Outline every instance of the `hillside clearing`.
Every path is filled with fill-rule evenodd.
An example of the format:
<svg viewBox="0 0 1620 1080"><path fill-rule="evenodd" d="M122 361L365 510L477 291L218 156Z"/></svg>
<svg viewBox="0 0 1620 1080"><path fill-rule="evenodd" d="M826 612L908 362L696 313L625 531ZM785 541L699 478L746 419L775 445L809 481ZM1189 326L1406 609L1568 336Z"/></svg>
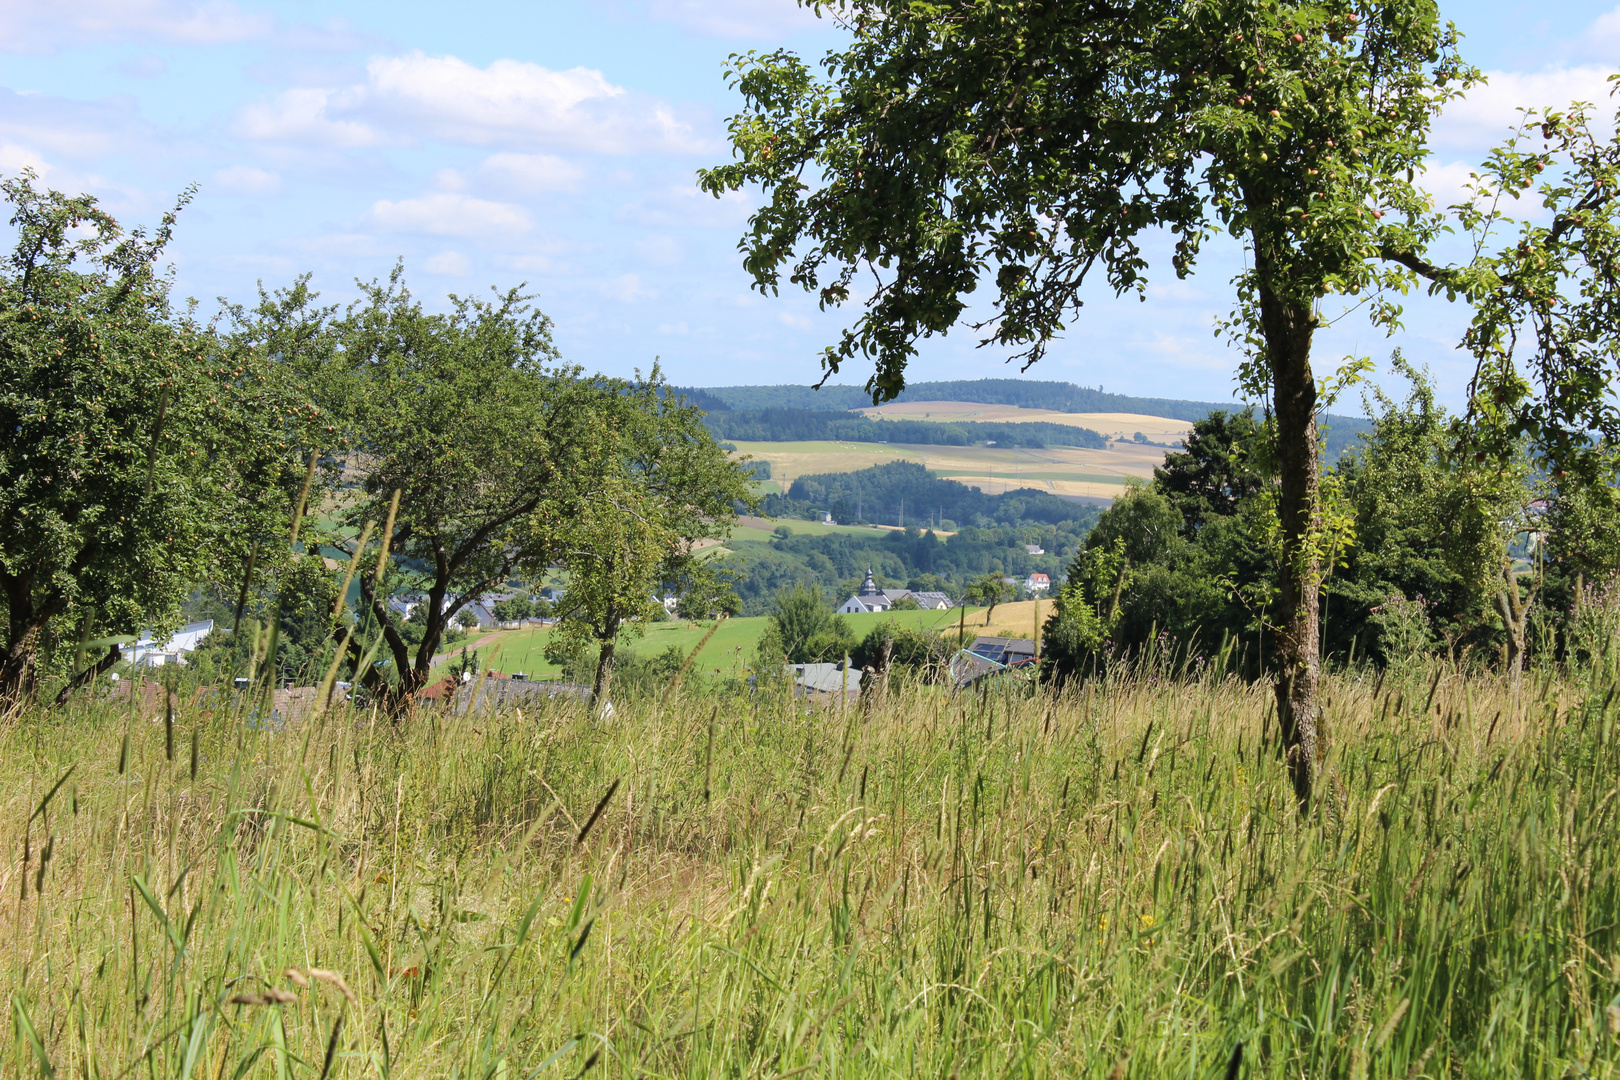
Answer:
<svg viewBox="0 0 1620 1080"><path fill-rule="evenodd" d="M851 472L894 461L915 461L931 471L993 495L1026 487L1061 495L1110 501L1119 494L1127 478L1147 479L1163 460L1164 447L1131 443L1117 443L1102 451L1075 447L1019 448L831 442L736 443L739 452L772 462L773 474L785 491L798 476L835 472ZM918 511L926 519L926 507Z"/></svg>

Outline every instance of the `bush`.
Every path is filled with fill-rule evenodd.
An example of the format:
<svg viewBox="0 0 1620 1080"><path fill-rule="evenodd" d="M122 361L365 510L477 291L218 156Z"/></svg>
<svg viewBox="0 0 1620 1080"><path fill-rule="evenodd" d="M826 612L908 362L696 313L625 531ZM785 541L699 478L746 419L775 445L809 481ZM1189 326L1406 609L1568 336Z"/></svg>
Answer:
<svg viewBox="0 0 1620 1080"><path fill-rule="evenodd" d="M877 667L883 643L886 639L892 642L890 657L891 670L898 668L929 682L939 681L946 675L954 647L934 631L903 626L892 620L885 620L873 628L850 653L852 662L859 668Z"/></svg>
<svg viewBox="0 0 1620 1080"><path fill-rule="evenodd" d="M857 642L845 619L831 609L823 596L816 590L801 585L778 594L775 611L771 614L758 646L758 654L763 665L774 662L803 663L836 661L849 654Z"/></svg>

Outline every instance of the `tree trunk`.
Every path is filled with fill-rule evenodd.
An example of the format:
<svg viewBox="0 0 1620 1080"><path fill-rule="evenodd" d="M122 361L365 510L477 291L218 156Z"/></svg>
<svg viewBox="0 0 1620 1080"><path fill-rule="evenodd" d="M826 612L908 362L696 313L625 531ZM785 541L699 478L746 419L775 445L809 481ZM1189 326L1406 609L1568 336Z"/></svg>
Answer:
<svg viewBox="0 0 1620 1080"><path fill-rule="evenodd" d="M51 618L66 606L60 594L53 589L41 603L35 604L32 575L25 572L17 575L0 575L7 610L8 622L5 653L0 659L0 711L25 704L32 700L35 690L37 655L40 638Z"/></svg>
<svg viewBox="0 0 1620 1080"><path fill-rule="evenodd" d="M1505 561L1503 567L1504 587L1497 595L1497 609L1503 619L1507 637L1506 669L1512 679L1517 680L1522 672L1527 626L1527 614L1529 603L1521 594L1517 575L1513 569L1511 561Z"/></svg>
<svg viewBox="0 0 1620 1080"><path fill-rule="evenodd" d="M1309 304L1282 298L1264 287L1260 288L1261 318L1273 387L1279 478L1279 519L1283 541L1282 564L1278 567L1280 616L1277 632L1279 663L1275 686L1278 715L1287 762L1301 812L1308 811L1325 743L1319 698L1320 670L1319 608L1321 573L1317 541L1320 520L1315 381L1309 358L1315 318Z"/></svg>
<svg viewBox="0 0 1620 1080"><path fill-rule="evenodd" d="M599 657L593 681L592 694L593 706L599 713L609 707L609 694L616 652L617 620L612 620L610 632L601 639Z"/></svg>
<svg viewBox="0 0 1620 1080"><path fill-rule="evenodd" d="M29 630L20 638L13 638L0 666L0 710L25 703L31 698L34 690L35 663L37 631Z"/></svg>
<svg viewBox="0 0 1620 1080"><path fill-rule="evenodd" d="M863 669L860 691L860 702L863 713L869 713L881 707L887 696L888 679L892 660L893 638L885 637L880 646L874 663Z"/></svg>

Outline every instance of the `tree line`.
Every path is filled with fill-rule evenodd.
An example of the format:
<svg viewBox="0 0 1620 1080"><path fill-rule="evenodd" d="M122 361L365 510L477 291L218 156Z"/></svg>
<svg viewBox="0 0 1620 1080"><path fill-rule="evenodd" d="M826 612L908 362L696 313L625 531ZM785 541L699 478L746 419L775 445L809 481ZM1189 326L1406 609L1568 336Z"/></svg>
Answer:
<svg viewBox="0 0 1620 1080"><path fill-rule="evenodd" d="M53 688L60 700L121 660L139 630L173 628L183 605L202 592L231 612L238 664L253 680L276 680L282 629L301 638L328 685L345 674L386 707L398 707L434 679L433 662L460 612L485 592L566 569L570 585L557 611L560 639L602 643L594 689L605 698L613 668L613 641L659 606L654 593L674 589L700 607L724 588L694 549L700 539L727 535L736 505L751 506L746 473L714 441L697 410L669 392L659 371L623 380L588 374L559 357L548 320L519 289L480 298L450 297L448 311L430 312L409 292L399 268L345 307L323 305L305 277L203 320L194 306L176 304L158 262L189 192L152 233L125 229L90 198L39 189L29 172L0 182L18 236L0 283L0 555L0 599L4 620L0 704L17 705ZM417 625L408 634L387 601L401 591L425 595Z"/></svg>
<svg viewBox="0 0 1620 1080"><path fill-rule="evenodd" d="M993 423L900 418L875 420L864 416L819 410L774 408L757 410L729 410L708 413L704 421L717 438L741 441L825 441L888 442L922 445L969 446L990 443L998 446L1038 448L1054 445L1102 449L1109 441L1097 432L1082 427L1042 422Z"/></svg>
<svg viewBox="0 0 1620 1080"><path fill-rule="evenodd" d="M888 400L903 402L939 401L1005 405L1020 408L1071 413L1104 412L1141 414L1193 421L1225 406L1221 403L1130 396L1059 381L985 378L987 379L909 382L904 390ZM678 392L711 414L728 410L755 411L770 409L849 411L872 406L871 390L858 386L833 384L816 387L791 385L678 388Z"/></svg>
<svg viewBox="0 0 1620 1080"><path fill-rule="evenodd" d="M1365 660L1398 669L1438 654L1458 664L1518 673L1529 659L1582 662L1594 649L1587 612L1603 608L1620 566L1620 504L1614 488L1539 472L1523 447L1504 464L1468 449L1465 422L1437 405L1430 381L1396 355L1395 368L1410 384L1403 398L1371 393L1372 431L1323 478L1324 578L1317 618L1322 654L1343 665ZM1101 515L1070 568L1045 632L1045 678L1061 683L1152 652L1195 667L1214 662L1258 677L1279 664L1279 598L1284 551L1278 524L1278 480L1272 463L1272 433L1247 414L1217 414L1197 423L1184 451L1168 454L1150 483L1136 486Z"/></svg>
<svg viewBox="0 0 1620 1080"><path fill-rule="evenodd" d="M890 525L928 524L949 530L962 523L982 527L1087 520L1089 503L1026 487L992 494L951 479L934 476L920 463L897 460L848 473L805 474L795 478L785 495L765 495L761 505L771 516L815 518L830 512L836 522L846 524L870 523Z"/></svg>

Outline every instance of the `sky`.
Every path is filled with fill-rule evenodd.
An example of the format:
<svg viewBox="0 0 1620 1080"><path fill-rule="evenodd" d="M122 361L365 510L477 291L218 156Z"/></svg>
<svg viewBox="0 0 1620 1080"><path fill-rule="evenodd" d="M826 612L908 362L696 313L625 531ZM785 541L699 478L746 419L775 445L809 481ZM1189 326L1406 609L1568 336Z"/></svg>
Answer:
<svg viewBox="0 0 1620 1080"><path fill-rule="evenodd" d="M740 103L724 78L728 55L784 47L815 58L843 40L839 27L784 0L375 0L0 0L0 176L31 167L54 189L91 193L126 224L153 223L188 184L198 186L169 251L180 296L245 303L308 272L326 300L344 303L402 259L409 288L433 309L447 298L525 285L551 319L565 360L621 376L659 361L671 381L688 386L815 382L819 355L855 312L821 312L807 295L752 293L736 249L755 199L747 192L717 200L696 190L695 170L729 160L724 123ZM1436 128L1429 188L1446 203L1513 121L1516 107L1607 101L1606 75L1620 69L1620 8L1572 0L1452 2L1444 10L1465 34L1464 58L1489 72L1489 83L1449 109ZM1212 330L1229 307L1240 251L1215 245L1190 282L1159 272L1144 303L1096 290L1029 378L1057 379L1129 394L1217 401L1231 398L1236 357ZM1472 366L1455 348L1467 317L1452 304L1416 297L1407 306L1406 329L1392 340L1351 313L1317 336L1319 371L1350 355L1384 361L1394 346L1431 371L1446 403L1460 405ZM908 373L911 380L1004 377L1019 371L964 330L927 343ZM860 384L870 372L848 365L833 381Z"/></svg>

